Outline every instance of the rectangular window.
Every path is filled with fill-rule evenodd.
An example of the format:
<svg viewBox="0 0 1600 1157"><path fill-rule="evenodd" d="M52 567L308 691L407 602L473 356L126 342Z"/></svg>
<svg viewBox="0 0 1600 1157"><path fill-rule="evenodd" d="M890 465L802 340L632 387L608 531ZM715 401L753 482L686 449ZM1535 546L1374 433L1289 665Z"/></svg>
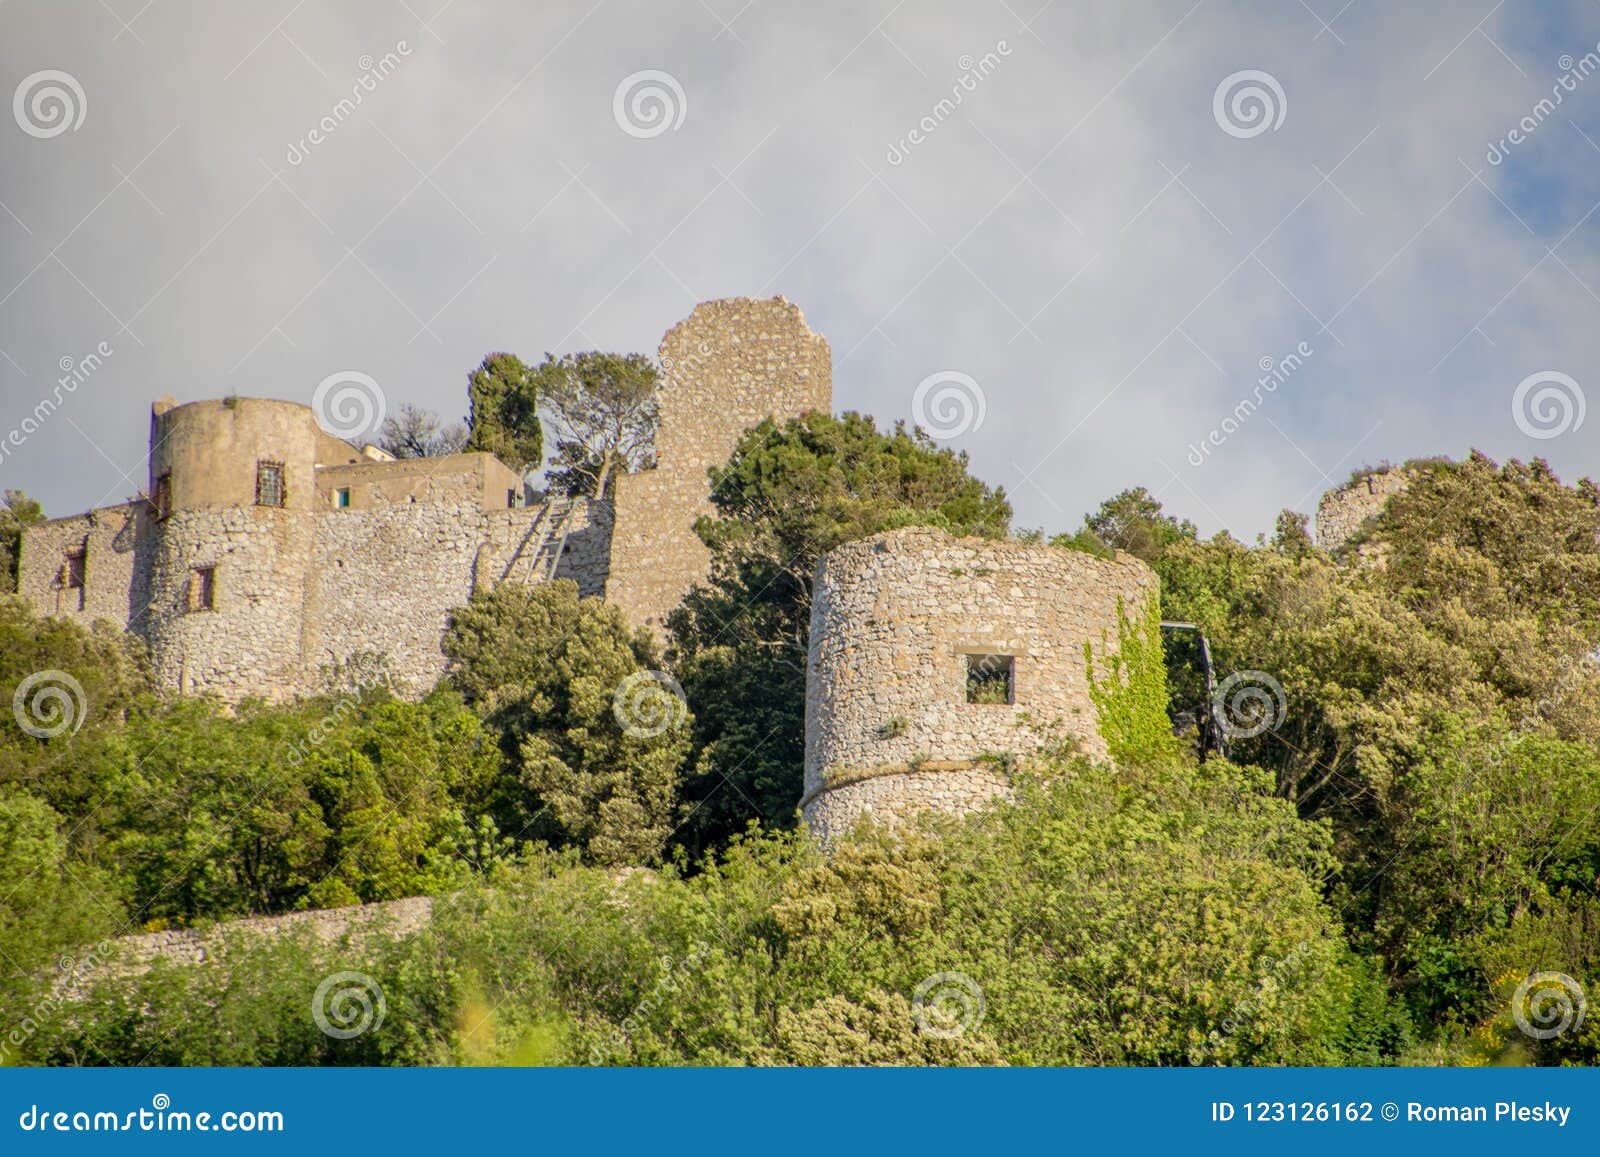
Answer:
<svg viewBox="0 0 1600 1157"><path fill-rule="evenodd" d="M965 654L966 672L966 699L968 703L990 705L1015 704L1015 657L1007 655L989 653Z"/></svg>
<svg viewBox="0 0 1600 1157"><path fill-rule="evenodd" d="M70 590L81 590L85 587L86 573L86 546L66 552L62 573L63 585Z"/></svg>
<svg viewBox="0 0 1600 1157"><path fill-rule="evenodd" d="M284 463L269 461L258 461L256 481L256 505L270 507L283 507L286 503L286 492Z"/></svg>
<svg viewBox="0 0 1600 1157"><path fill-rule="evenodd" d="M350 489L348 487L335 489L333 497L333 506L337 509L346 509L350 507L351 497Z"/></svg>
<svg viewBox="0 0 1600 1157"><path fill-rule="evenodd" d="M189 609L193 611L210 611L215 609L216 589L216 568L212 566L194 568L192 573L189 591Z"/></svg>
<svg viewBox="0 0 1600 1157"><path fill-rule="evenodd" d="M171 512L171 473L168 471L159 476L156 480L151 503L153 516L158 520L165 519Z"/></svg>

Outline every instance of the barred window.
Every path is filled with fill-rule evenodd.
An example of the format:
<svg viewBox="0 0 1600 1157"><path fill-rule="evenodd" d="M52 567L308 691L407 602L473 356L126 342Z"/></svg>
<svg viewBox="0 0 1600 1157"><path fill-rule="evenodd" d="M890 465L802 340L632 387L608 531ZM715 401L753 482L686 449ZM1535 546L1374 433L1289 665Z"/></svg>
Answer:
<svg viewBox="0 0 1600 1157"><path fill-rule="evenodd" d="M271 507L283 507L286 503L286 491L284 466L283 462L265 461L258 461L256 480L256 505Z"/></svg>

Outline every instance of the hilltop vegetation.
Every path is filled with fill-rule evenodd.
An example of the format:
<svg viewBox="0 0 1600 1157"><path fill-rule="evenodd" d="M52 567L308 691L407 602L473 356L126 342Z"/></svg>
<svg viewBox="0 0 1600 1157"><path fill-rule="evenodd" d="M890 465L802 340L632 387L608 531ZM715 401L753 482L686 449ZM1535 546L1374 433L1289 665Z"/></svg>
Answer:
<svg viewBox="0 0 1600 1157"><path fill-rule="evenodd" d="M1314 548L1302 518L1286 513L1268 541L1206 540L1140 490L1117 495L1056 542L1063 549L1136 552L1161 575L1163 616L1203 627L1218 668L1267 690L1232 726L1228 761L1173 747L1152 682L1117 712L1117 763L1094 766L1062 751L1011 804L969 823L944 820L894 839L866 831L825 860L793 828L800 773L809 574L823 551L864 534L922 522L965 534L1009 534L1009 503L921 435L848 414L758 427L714 480L710 579L675 616L666 654L568 583L483 595L455 615L446 643L454 674L421 704L396 701L377 681L332 671L326 698L227 714L206 703L158 697L129 638L31 617L17 600L0 600L0 688L47 667L75 672L90 704L82 730L44 739L0 730L0 1013L18 1023L53 982L49 964L63 949L123 930L434 892L453 897L422 934L363 950L295 941L241 951L225 965L159 969L39 1021L21 1055L32 1061L158 1063L1597 1063L1597 1020L1540 1041L1514 1027L1511 992L1532 971L1555 971L1600 992L1600 677L1600 495L1589 481L1566 486L1540 461L1434 463L1395 499L1361 544L1381 565L1351 566ZM305 1012L316 979L354 964L381 981L389 1012L383 1030L342 1042L319 1033ZM1185 651L1168 652L1172 719L1204 714L1204 681ZM615 688L643 675L644 725L615 709Z"/></svg>

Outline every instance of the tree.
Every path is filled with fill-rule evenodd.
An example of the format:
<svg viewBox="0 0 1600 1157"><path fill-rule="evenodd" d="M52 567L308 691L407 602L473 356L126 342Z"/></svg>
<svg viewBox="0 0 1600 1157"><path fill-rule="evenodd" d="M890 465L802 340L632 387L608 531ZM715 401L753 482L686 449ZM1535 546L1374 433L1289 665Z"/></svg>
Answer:
<svg viewBox="0 0 1600 1157"><path fill-rule="evenodd" d="M24 526L44 520L44 513L41 505L21 491L8 489L4 493L3 502L0 506L0 594L17 591L22 532Z"/></svg>
<svg viewBox="0 0 1600 1157"><path fill-rule="evenodd" d="M24 998L30 995L32 974L49 970L44 997L50 985L71 975L71 954L58 957L61 950L90 944L100 937L120 932L121 915L99 869L70 859L63 818L40 799L12 787L0 786L0 953L0 1013L9 1025L31 1029ZM15 1063L9 1047L16 1040L0 1041L0 1059Z"/></svg>
<svg viewBox="0 0 1600 1157"><path fill-rule="evenodd" d="M654 362L642 354L620 355L590 351L557 358L549 354L535 373L540 407L556 437L556 471L550 475L551 488L564 494L603 497L609 493L616 475L646 467L653 461L653 445L658 417L656 395L660 378Z"/></svg>
<svg viewBox="0 0 1600 1157"><path fill-rule="evenodd" d="M757 818L776 825L791 824L802 786L804 678L810 614L811 578L821 554L847 541L907 525L932 525L956 534L1005 535L1012 511L1002 490L992 489L970 475L967 459L898 424L889 433L879 431L870 416L813 413L784 424L767 421L746 433L725 466L712 472L713 517L702 519L696 529L711 551L711 574L669 619L675 655L696 721L693 770L685 795L694 806L686 840L703 850Z"/></svg>
<svg viewBox="0 0 1600 1157"><path fill-rule="evenodd" d="M491 453L520 475L543 463L543 435L539 417L538 389L532 373L517 356L509 353L490 353L468 377L469 413L466 449Z"/></svg>
<svg viewBox="0 0 1600 1157"><path fill-rule="evenodd" d="M234 953L227 968L200 965L151 971L74 1016L58 1018L29 1049L30 1059L58 1064L87 1054L101 1062L280 1064L359 1063L1168 1065L1383 1063L1403 1040L1389 997L1346 949L1318 886L1331 865L1327 827L1302 821L1252 773L1215 760L1198 769L1176 762L1115 767L1073 760L1045 768L1047 778L1020 781L1018 799L964 820L947 817L893 832L861 828L824 855L797 833L766 832L737 841L697 873L600 871L576 866L571 855L539 854L436 906L428 932L377 948L362 969L381 982L390 1015L383 1030L338 1043L313 1029L304 1009L314 979L350 967L348 945L306 943Z"/></svg>
<svg viewBox="0 0 1600 1157"><path fill-rule="evenodd" d="M399 415L386 418L382 424L379 446L396 458L406 459L444 456L460 452L468 442L467 428L458 422L443 426L437 413L407 404L402 406Z"/></svg>
<svg viewBox="0 0 1600 1157"><path fill-rule="evenodd" d="M580 599L575 582L559 580L530 587L505 583L452 613L442 647L453 665L451 681L498 734L514 773L497 794L495 804L503 829L517 838L532 836L580 849L593 862L623 865L649 863L659 856L677 821L680 770L687 750L688 713L675 682L661 671L648 634L630 629L619 609L594 598Z"/></svg>
<svg viewBox="0 0 1600 1157"><path fill-rule="evenodd" d="M1220 676L1240 672L1248 685L1282 689L1269 726L1232 737L1233 758L1260 765L1302 816L1332 822L1344 871L1333 893L1355 944L1379 958L1416 1015L1435 1025L1487 1015L1504 994L1499 988L1516 929L1538 920L1555 941L1592 939L1591 915L1580 902L1600 881L1600 846L1586 817L1600 807L1600 681L1594 656L1600 633L1600 494L1589 480L1565 486L1542 461L1498 465L1476 452L1464 462L1408 461L1409 484L1363 534L1366 562L1342 568L1307 543L1297 519L1282 519L1273 542L1253 550L1229 538L1170 542L1154 554L1166 616L1197 621L1208 632ZM1529 953L1524 967L1560 968ZM1561 936L1547 930L1569 920Z"/></svg>
<svg viewBox="0 0 1600 1157"><path fill-rule="evenodd" d="M498 841L478 822L501 767L497 746L458 697L440 693L421 703L402 703L380 688L361 693L304 700L278 707L246 702L230 715L209 702L187 699L150 704L131 712L126 726L102 733L78 752L75 761L94 785L94 807L76 804L74 841L110 865L137 924L157 919L172 924L431 894L461 886L482 864L482 848Z"/></svg>
<svg viewBox="0 0 1600 1157"><path fill-rule="evenodd" d="M1118 550L1129 552L1147 562L1153 562L1175 543L1195 540L1196 530L1192 523L1165 514L1159 501L1142 486L1126 490L1102 503L1096 512L1086 515L1083 527L1073 536L1060 536L1055 543L1103 555Z"/></svg>
<svg viewBox="0 0 1600 1157"><path fill-rule="evenodd" d="M77 750L102 730L120 727L126 712L150 695L151 686L147 652L142 642L103 619L87 629L71 619L35 616L29 606L18 596L0 596L0 703L9 709L0 716L0 784L18 784L72 820L87 811L96 787L86 775Z"/></svg>

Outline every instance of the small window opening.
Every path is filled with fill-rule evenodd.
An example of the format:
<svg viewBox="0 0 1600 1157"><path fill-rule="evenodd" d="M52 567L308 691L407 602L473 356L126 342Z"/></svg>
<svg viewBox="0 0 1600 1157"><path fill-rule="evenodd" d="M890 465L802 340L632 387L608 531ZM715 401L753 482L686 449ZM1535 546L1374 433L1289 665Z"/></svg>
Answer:
<svg viewBox="0 0 1600 1157"><path fill-rule="evenodd" d="M286 489L283 463L270 461L258 461L256 481L256 505L268 507L284 507L286 503Z"/></svg>
<svg viewBox="0 0 1600 1157"><path fill-rule="evenodd" d="M990 705L1014 704L1015 700L1015 658L1009 655L987 653L966 655L966 699L968 703Z"/></svg>
<svg viewBox="0 0 1600 1157"><path fill-rule="evenodd" d="M151 502L154 517L158 520L166 519L171 511L171 472L168 471L159 476L156 480Z"/></svg>
<svg viewBox="0 0 1600 1157"><path fill-rule="evenodd" d="M86 573L86 546L66 552L62 573L63 585L69 590L81 590L85 587Z"/></svg>
<svg viewBox="0 0 1600 1157"><path fill-rule="evenodd" d="M196 567L192 572L189 593L189 608L195 611L210 611L215 609L216 585L216 568L212 566Z"/></svg>
<svg viewBox="0 0 1600 1157"><path fill-rule="evenodd" d="M351 494L350 490L347 486L346 488L339 488L334 491L333 505L337 509L346 509L350 507L351 501Z"/></svg>

